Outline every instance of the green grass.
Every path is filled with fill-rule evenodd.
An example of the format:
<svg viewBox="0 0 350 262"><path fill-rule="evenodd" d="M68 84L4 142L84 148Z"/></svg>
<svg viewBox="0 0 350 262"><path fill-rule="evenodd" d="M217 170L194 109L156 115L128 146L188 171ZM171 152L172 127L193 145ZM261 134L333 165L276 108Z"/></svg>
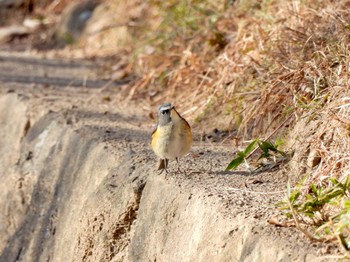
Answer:
<svg viewBox="0 0 350 262"><path fill-rule="evenodd" d="M306 184L308 176L303 179L292 190L288 182L287 190L287 194L286 198L278 204L279 208L288 219L293 219L296 227L313 240L324 241L328 241L337 240L345 252L345 255L350 258L350 202L349 198L350 188L350 175L348 175L345 180L341 182L334 178L330 178L324 185L319 186L314 183ZM302 192L307 189L306 193Z"/></svg>
<svg viewBox="0 0 350 262"><path fill-rule="evenodd" d="M259 140L261 139L256 138L242 151L238 151L233 159L228 165L225 170L234 170L237 168L245 161L254 153L256 149L260 148L260 153L258 157L258 160L264 159L268 159L269 160L273 157L286 157L287 153L278 149L282 144L283 143L281 139L276 139L275 143L273 143L269 141ZM258 165L261 166L261 164Z"/></svg>

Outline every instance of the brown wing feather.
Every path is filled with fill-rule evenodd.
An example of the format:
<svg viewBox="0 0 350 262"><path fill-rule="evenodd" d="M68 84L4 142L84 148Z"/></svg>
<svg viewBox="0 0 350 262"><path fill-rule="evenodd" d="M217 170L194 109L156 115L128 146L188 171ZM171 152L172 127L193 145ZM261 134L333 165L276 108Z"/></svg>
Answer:
<svg viewBox="0 0 350 262"><path fill-rule="evenodd" d="M158 124L154 126L153 125L152 136L151 134L152 138L154 134L157 130Z"/></svg>
<svg viewBox="0 0 350 262"><path fill-rule="evenodd" d="M190 125L189 124L186 119L181 116L174 107L173 109L181 119L185 121L186 125L191 129Z"/></svg>

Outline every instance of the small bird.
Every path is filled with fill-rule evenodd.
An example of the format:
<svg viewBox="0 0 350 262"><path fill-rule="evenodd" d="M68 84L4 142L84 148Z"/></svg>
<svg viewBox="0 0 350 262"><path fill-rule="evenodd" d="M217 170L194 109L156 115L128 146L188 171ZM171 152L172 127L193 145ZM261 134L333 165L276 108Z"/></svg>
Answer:
<svg viewBox="0 0 350 262"><path fill-rule="evenodd" d="M161 105L158 111L158 119L157 126L152 135L152 140L151 144L152 148L155 153L160 159L158 170L164 170L167 172L168 165L168 161L176 159L178 166L178 172L179 170L179 165L178 158L186 155L189 151L192 144L192 135L191 128L187 121L177 112L174 106L170 103L165 103Z"/></svg>

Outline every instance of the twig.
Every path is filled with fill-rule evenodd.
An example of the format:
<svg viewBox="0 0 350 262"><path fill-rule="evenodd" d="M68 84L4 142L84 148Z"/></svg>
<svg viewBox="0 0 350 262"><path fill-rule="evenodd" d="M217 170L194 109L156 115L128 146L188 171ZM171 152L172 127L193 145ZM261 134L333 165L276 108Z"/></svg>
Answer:
<svg viewBox="0 0 350 262"><path fill-rule="evenodd" d="M287 122L294 114L295 113L291 113L287 118L288 119L284 119L286 120L282 122L271 134L264 139L264 141L268 140L271 137ZM251 157L259 147L257 147L244 159L247 159Z"/></svg>
<svg viewBox="0 0 350 262"><path fill-rule="evenodd" d="M287 196L288 201L288 205L291 211L293 218L294 219L296 228L298 229L308 237L309 239L320 242L322 242L325 240L322 238L317 238L308 231L305 229L300 225L299 220L291 203L288 197Z"/></svg>

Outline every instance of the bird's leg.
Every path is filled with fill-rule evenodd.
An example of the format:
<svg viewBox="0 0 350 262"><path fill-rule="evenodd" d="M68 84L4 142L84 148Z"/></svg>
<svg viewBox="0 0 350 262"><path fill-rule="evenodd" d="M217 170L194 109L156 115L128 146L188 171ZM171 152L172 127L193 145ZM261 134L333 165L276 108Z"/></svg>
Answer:
<svg viewBox="0 0 350 262"><path fill-rule="evenodd" d="M162 174L165 169L166 172L166 166L165 159L160 159L159 161L159 165L157 170L161 170L160 171L158 174L158 175Z"/></svg>
<svg viewBox="0 0 350 262"><path fill-rule="evenodd" d="M159 162L158 170L164 170L166 168L165 165L165 160L164 159L160 159Z"/></svg>
<svg viewBox="0 0 350 262"><path fill-rule="evenodd" d="M167 167L168 169L168 162L169 160L168 159L164 159L164 169L166 173L165 176L165 180L167 177L168 171Z"/></svg>
<svg viewBox="0 0 350 262"><path fill-rule="evenodd" d="M159 170L161 171L157 174L159 175L163 173L164 170L166 173L165 177L168 173L168 164L169 160L167 159L160 159L158 169Z"/></svg>
<svg viewBox="0 0 350 262"><path fill-rule="evenodd" d="M180 173L181 172L179 162L178 156L177 158L176 156L177 166L178 167L177 172Z"/></svg>

